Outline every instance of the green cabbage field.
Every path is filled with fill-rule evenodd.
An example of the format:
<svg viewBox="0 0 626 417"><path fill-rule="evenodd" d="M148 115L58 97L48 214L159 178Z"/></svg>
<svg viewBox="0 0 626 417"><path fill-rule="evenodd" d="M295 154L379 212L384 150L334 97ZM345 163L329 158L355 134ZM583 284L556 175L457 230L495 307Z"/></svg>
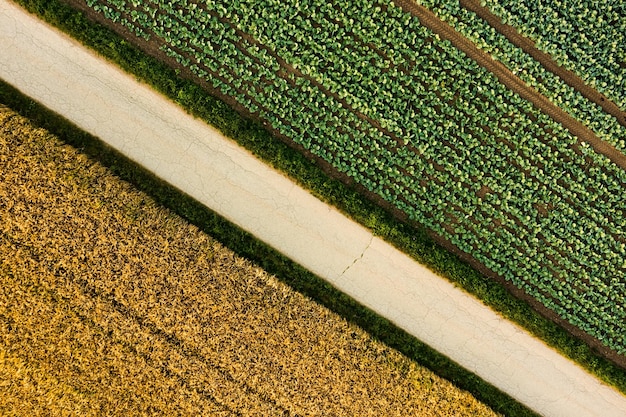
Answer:
<svg viewBox="0 0 626 417"><path fill-rule="evenodd" d="M626 26L626 2L611 0L604 1L592 0L553 0L540 2L525 0L483 0L481 2L507 23L519 28L520 32L535 40L538 46L555 57L561 65L570 68L593 86L616 102L622 109L626 109Z"/></svg>
<svg viewBox="0 0 626 417"><path fill-rule="evenodd" d="M582 94L559 77L548 70L519 47L510 42L507 38L474 13L466 8L462 7L459 0L435 1L422 2L440 18L503 64L530 86L592 130L597 136L623 152L626 148L626 130L625 123L620 124L615 117L607 113L598 105L585 98ZM626 114L622 120L626 122Z"/></svg>

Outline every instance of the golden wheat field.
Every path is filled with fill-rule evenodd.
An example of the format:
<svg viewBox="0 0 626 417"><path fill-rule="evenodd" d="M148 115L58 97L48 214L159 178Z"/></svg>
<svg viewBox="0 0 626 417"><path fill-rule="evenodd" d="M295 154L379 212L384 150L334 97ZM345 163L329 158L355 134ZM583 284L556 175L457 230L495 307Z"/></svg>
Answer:
<svg viewBox="0 0 626 417"><path fill-rule="evenodd" d="M333 313L300 294L161 207L98 164L6 108L0 108L0 414L26 416L46 415L109 416L157 415L336 416L487 416L496 414L469 395L382 344Z"/></svg>

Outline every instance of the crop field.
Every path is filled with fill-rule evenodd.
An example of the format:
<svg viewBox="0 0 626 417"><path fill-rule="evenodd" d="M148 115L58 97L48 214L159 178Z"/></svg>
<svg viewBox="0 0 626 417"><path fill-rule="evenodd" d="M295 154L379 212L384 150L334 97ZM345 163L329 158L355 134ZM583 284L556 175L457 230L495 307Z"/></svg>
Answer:
<svg viewBox="0 0 626 417"><path fill-rule="evenodd" d="M230 2L90 0L79 3L159 49L273 130L327 163L422 226L488 270L490 275L510 282L554 314L617 355L626 355L626 201L623 197L626 173L617 162L624 159L624 125L538 64L453 1L431 8L434 13L520 76L522 80L587 128L596 142L611 146L612 152L601 152L503 83L499 78L423 23L408 2L373 1L355 2L298 1L298 7L276 0Z"/></svg>
<svg viewBox="0 0 626 417"><path fill-rule="evenodd" d="M626 5L623 1L565 0L552 0L543 2L499 0L483 0L484 5L505 22L517 28L521 33L534 40L539 48L551 54L561 65L577 73L599 91L617 103L622 109L626 111L626 51L623 47L626 43Z"/></svg>
<svg viewBox="0 0 626 417"><path fill-rule="evenodd" d="M295 291L160 206L92 160L5 107L0 107L0 354L0 414L5 415L317 415L361 415L493 416L497 415L470 395L377 341L357 327Z"/></svg>
<svg viewBox="0 0 626 417"><path fill-rule="evenodd" d="M556 105L584 124L601 139L623 152L626 147L626 112L618 108L614 108L609 113L602 106L607 104L605 97L599 97L595 102L584 96L579 89L584 86L579 85L575 88L567 83L564 79L550 71L520 47L514 44L505 36L471 10L462 6L459 0L436 1L421 2L440 18L508 68L512 72L522 80ZM616 91L625 91L623 87L616 89ZM471 0L463 0L466 5ZM599 95L597 91L593 90L594 94Z"/></svg>

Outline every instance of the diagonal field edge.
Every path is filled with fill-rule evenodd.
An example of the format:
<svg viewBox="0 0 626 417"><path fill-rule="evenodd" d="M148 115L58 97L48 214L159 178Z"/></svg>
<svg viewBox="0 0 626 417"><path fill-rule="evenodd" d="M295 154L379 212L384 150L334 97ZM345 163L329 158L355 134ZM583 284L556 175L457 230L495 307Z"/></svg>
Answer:
<svg viewBox="0 0 626 417"><path fill-rule="evenodd" d="M164 179L254 235L439 351L541 414L548 416L622 416L626 407L626 397L602 383L518 327L503 319L471 297L374 236L368 231L313 197L279 173L269 168L212 128L188 115L176 106L111 65L107 65L74 42L59 34L5 0L0 2L0 77L51 109L63 115Z"/></svg>

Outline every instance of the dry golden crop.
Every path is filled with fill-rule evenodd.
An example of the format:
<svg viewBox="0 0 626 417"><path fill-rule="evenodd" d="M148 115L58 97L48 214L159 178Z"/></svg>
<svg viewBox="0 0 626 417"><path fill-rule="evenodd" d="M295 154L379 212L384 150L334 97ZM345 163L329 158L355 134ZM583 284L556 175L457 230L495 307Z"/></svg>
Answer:
<svg viewBox="0 0 626 417"><path fill-rule="evenodd" d="M96 163L4 107L0 112L0 415L204 415L437 416L491 415L495 414L469 395L370 337L360 329L295 291L158 205Z"/></svg>

